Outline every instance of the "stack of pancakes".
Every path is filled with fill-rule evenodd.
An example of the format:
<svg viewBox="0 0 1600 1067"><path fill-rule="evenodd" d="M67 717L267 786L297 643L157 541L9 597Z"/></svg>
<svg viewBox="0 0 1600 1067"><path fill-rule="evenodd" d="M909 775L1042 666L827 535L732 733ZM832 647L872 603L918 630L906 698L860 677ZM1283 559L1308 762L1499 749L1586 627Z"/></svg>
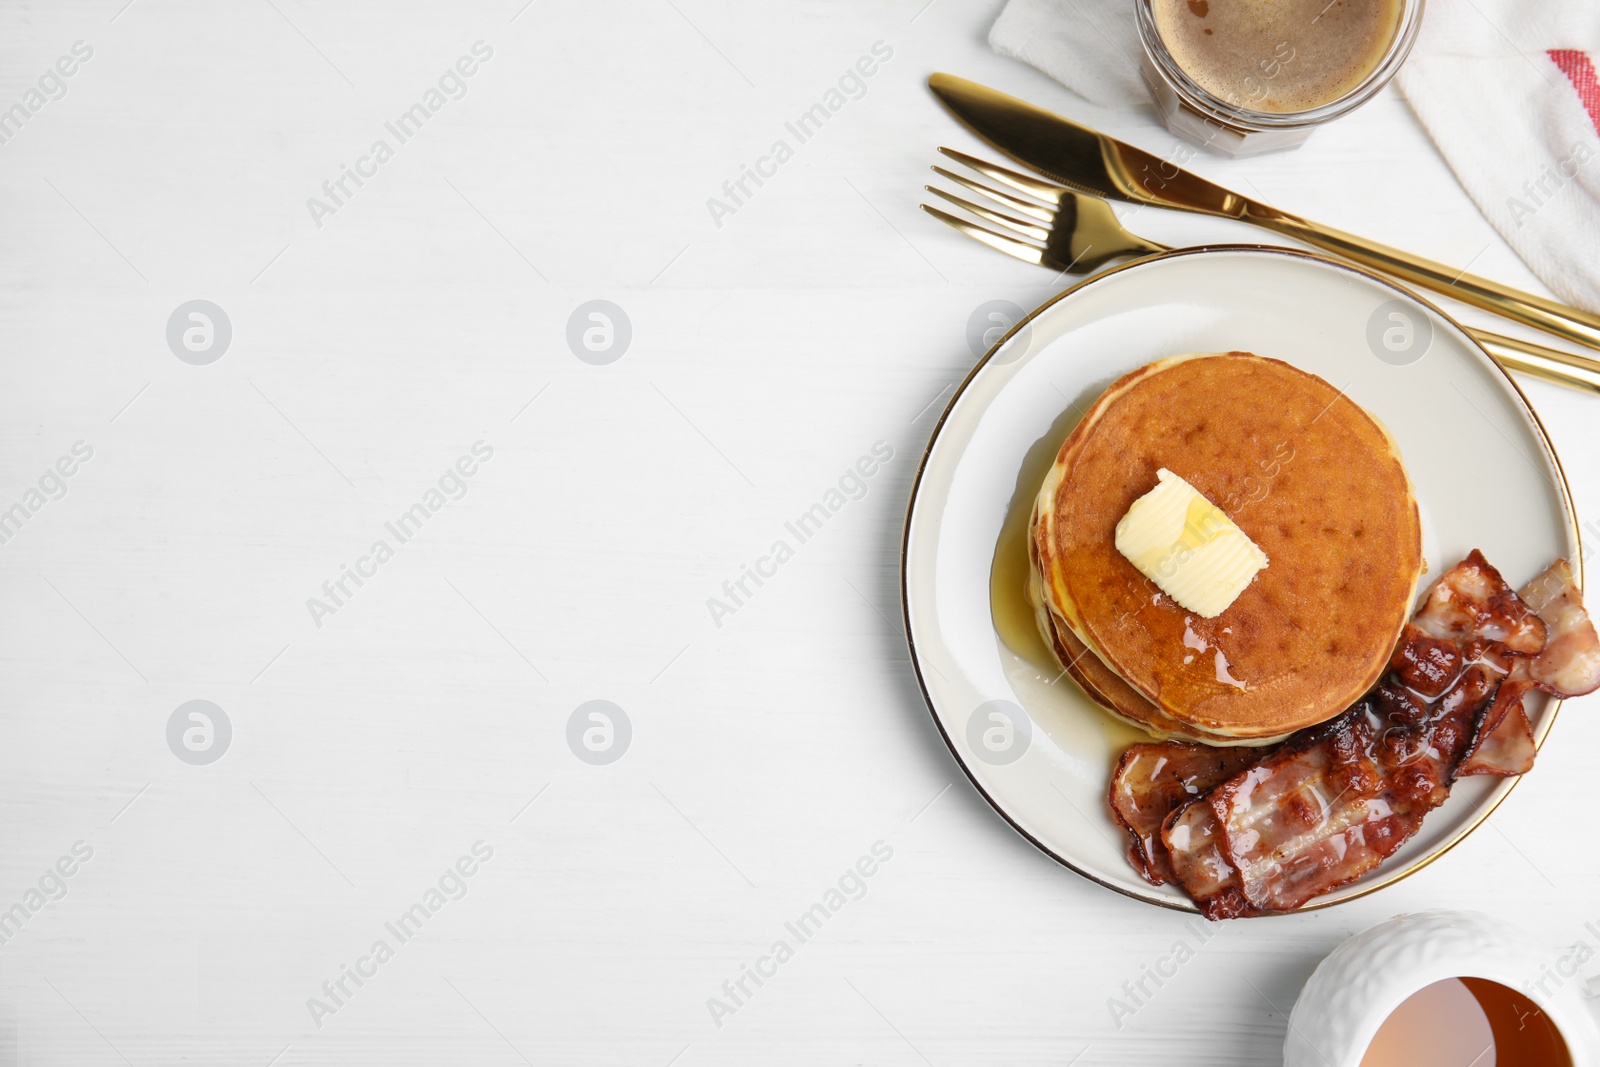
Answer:
<svg viewBox="0 0 1600 1067"><path fill-rule="evenodd" d="M1062 446L1035 502L1029 541L1029 592L1042 636L1077 683L1108 711L1155 735L1219 745L1266 745L1345 710L1377 682L1410 612L1422 565L1418 509L1396 447L1380 423L1327 382L1278 360L1235 352L1169 357L1123 376L1102 395ZM1115 528L1134 501L1152 488L1162 467L1184 478L1242 529L1271 561L1229 607L1210 620L1181 608L1115 548Z"/></svg>

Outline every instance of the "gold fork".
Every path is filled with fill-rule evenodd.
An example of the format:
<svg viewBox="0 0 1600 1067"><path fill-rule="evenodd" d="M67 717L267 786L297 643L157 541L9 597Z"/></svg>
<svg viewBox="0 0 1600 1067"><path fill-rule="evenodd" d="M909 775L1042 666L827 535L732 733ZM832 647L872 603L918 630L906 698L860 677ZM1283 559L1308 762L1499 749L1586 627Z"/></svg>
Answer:
<svg viewBox="0 0 1600 1067"><path fill-rule="evenodd" d="M1009 210L990 208L929 184L923 188L1002 230L978 225L927 204L920 205L924 211L968 236L1009 256L1063 273L1088 274L1116 259L1149 255L1170 250L1170 246L1148 241L1125 229L1106 201L942 146L938 151L1006 188L996 188L935 165L932 169L943 177ZM1600 361L1497 333L1470 328L1465 331L1505 367L1585 391L1600 393Z"/></svg>

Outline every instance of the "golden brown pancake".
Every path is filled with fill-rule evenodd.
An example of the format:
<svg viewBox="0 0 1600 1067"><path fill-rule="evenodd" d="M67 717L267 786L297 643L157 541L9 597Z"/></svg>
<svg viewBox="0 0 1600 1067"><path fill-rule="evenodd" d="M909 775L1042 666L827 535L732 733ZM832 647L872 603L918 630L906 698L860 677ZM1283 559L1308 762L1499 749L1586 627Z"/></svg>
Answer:
<svg viewBox="0 0 1600 1067"><path fill-rule="evenodd" d="M1057 613L1051 610L1042 594L1035 539L1029 539L1030 573L1026 597L1034 609L1036 627L1057 660L1083 691L1109 712L1160 739L1184 738L1216 745L1236 745L1244 742L1172 719L1138 692L1083 644Z"/></svg>
<svg viewBox="0 0 1600 1067"><path fill-rule="evenodd" d="M1377 682L1409 613L1421 567L1420 526L1410 484L1392 440L1380 424L1328 382L1277 360L1238 353L1171 357L1127 374L1104 393L1063 445L1036 502L1029 555L1040 581L1041 631L1080 685L1110 710L1152 732L1214 743L1267 743L1341 712ZM1152 489L1163 466L1183 478L1225 512L1266 554L1270 563L1222 614L1207 620L1178 606L1115 549L1115 526L1135 500ZM1099 661L1076 655L1067 633Z"/></svg>

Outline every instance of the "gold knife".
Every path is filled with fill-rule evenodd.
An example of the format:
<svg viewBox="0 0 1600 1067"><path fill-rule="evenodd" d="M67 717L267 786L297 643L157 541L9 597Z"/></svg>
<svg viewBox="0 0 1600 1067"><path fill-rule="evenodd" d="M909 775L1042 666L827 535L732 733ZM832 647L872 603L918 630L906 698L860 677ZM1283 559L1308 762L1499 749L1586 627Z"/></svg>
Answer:
<svg viewBox="0 0 1600 1067"><path fill-rule="evenodd" d="M978 83L949 74L936 73L928 79L931 91L957 119L995 148L1023 165L1079 190L1110 199L1206 214L1247 222L1585 346L1600 349L1600 316L1531 294L1292 215L1216 185L1157 156Z"/></svg>

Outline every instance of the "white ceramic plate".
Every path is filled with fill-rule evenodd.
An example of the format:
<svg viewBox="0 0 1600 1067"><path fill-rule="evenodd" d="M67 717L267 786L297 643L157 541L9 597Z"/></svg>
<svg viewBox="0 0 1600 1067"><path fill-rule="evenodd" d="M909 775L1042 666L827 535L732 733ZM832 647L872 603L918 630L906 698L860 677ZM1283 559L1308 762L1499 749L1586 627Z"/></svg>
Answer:
<svg viewBox="0 0 1600 1067"><path fill-rule="evenodd" d="M1007 517L1015 551L1022 551L1017 529L1049 462L1081 413L1115 378L1155 359L1178 353L1244 350L1284 360L1324 378L1382 420L1398 441L1419 500L1426 561L1434 576L1477 546L1515 587L1560 556L1579 561L1577 530L1563 473L1544 430L1514 382L1441 311L1364 271L1305 253L1251 246L1182 251L1130 264L1089 279L1038 308L989 352L955 394L927 446L908 510L902 559L902 596L913 663L936 722L959 762L989 801L1017 830L1064 865L1110 888L1161 906L1195 910L1181 890L1147 885L1131 868L1105 799L1111 767L1125 744L1143 737L1105 714L1041 655L1019 654L1001 637L991 603L991 568ZM1471 832L1515 785L1516 779L1463 779L1417 835L1367 878L1306 905L1323 907L1366 894L1423 866ZM1542 745L1560 704L1533 696L1528 707Z"/></svg>

